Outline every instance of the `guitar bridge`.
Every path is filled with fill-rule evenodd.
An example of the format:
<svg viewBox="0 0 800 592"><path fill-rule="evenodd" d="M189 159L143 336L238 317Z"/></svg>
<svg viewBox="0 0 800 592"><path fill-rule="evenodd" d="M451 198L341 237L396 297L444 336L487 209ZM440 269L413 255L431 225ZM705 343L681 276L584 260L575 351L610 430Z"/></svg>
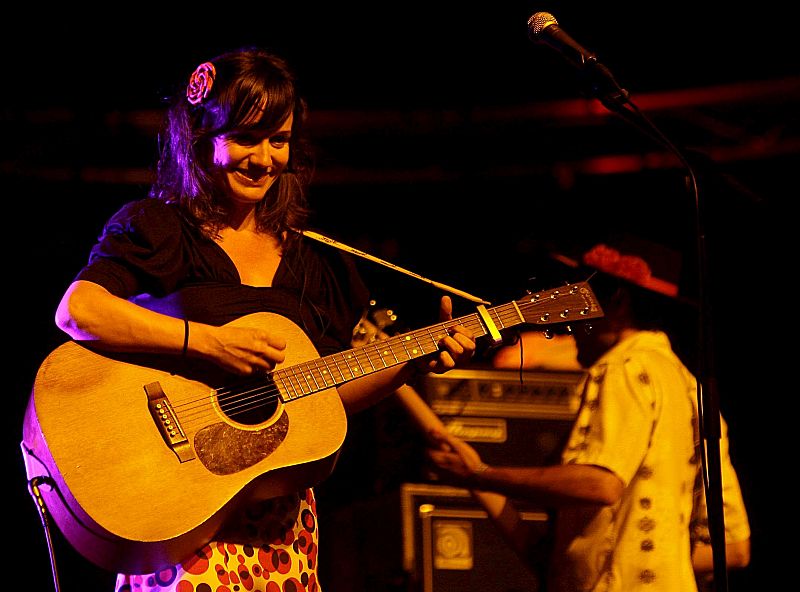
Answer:
<svg viewBox="0 0 800 592"><path fill-rule="evenodd" d="M151 415L165 442L173 451L181 463L193 460L195 456L187 438L181 427L166 395L158 381L143 386L148 398L148 405Z"/></svg>

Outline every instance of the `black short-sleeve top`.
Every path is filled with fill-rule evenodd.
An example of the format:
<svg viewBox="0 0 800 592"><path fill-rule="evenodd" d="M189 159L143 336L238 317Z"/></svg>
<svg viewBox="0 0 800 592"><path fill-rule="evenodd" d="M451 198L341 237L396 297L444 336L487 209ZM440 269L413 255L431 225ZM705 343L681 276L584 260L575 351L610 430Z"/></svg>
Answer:
<svg viewBox="0 0 800 592"><path fill-rule="evenodd" d="M75 278L97 283L114 294L156 311L182 318L214 325L223 325L249 313L268 312L280 314L302 328L322 356L350 347L353 331L368 303L369 294L350 255L332 247L305 237L299 237L285 250L271 287L255 287L242 284L234 263L217 243L202 234L182 214L178 207L153 198L147 198L125 204L108 220L98 241L92 248L88 263Z"/></svg>

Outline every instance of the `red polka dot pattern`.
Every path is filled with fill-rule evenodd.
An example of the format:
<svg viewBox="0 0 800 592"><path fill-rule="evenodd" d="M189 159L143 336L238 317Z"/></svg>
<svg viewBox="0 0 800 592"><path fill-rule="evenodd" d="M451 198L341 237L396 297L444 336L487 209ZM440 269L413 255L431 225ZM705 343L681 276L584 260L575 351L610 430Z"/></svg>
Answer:
<svg viewBox="0 0 800 592"><path fill-rule="evenodd" d="M115 592L162 592L321 592L317 577L318 538L316 508L313 490L307 489L298 494L253 503L237 512L226 527L218 534L218 540L209 543L181 563L149 575L118 574Z"/></svg>

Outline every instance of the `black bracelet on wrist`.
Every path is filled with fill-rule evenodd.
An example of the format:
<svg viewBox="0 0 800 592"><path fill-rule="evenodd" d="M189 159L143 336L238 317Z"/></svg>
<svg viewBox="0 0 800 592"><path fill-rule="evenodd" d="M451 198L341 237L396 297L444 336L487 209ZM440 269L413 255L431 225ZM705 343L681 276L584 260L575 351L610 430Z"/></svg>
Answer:
<svg viewBox="0 0 800 592"><path fill-rule="evenodd" d="M182 358L186 359L188 350L189 332L189 323L188 319L183 318L185 331L182 352Z"/></svg>

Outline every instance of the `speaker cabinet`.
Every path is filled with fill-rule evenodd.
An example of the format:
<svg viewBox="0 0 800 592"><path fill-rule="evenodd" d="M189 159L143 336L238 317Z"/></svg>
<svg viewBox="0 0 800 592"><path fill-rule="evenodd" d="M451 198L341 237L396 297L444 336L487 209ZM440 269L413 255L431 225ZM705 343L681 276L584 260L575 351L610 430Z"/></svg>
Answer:
<svg viewBox="0 0 800 592"><path fill-rule="evenodd" d="M540 591L537 560L523 562L502 538L499 530L467 490L449 487L431 480L426 467L424 440L400 403L391 398L349 419L348 436L334 473L317 487L320 528L320 571L324 571L323 588L354 592L486 592ZM555 462L579 406L577 386L583 374L566 372L521 372L510 370L455 370L440 375L432 374L419 386L420 394L451 432L471 443L487 463L509 465L542 465ZM535 508L522 508L532 530L547 528L547 516Z"/></svg>
<svg viewBox="0 0 800 592"><path fill-rule="evenodd" d="M541 577L537 570L545 566L526 565L502 538L486 512L473 499L468 490L441 485L405 483L401 489L401 500L403 531L403 564L407 572L410 592L483 592L487 590L494 592L536 592L542 589ZM522 511L522 517L543 534L548 527L548 517L544 512L528 509Z"/></svg>
<svg viewBox="0 0 800 592"><path fill-rule="evenodd" d="M432 374L427 377L423 387L425 399L450 432L469 442L487 464L516 465L541 465L555 463L576 415L580 400L577 389L584 373L574 372L520 372L512 370L453 370L442 375Z"/></svg>

